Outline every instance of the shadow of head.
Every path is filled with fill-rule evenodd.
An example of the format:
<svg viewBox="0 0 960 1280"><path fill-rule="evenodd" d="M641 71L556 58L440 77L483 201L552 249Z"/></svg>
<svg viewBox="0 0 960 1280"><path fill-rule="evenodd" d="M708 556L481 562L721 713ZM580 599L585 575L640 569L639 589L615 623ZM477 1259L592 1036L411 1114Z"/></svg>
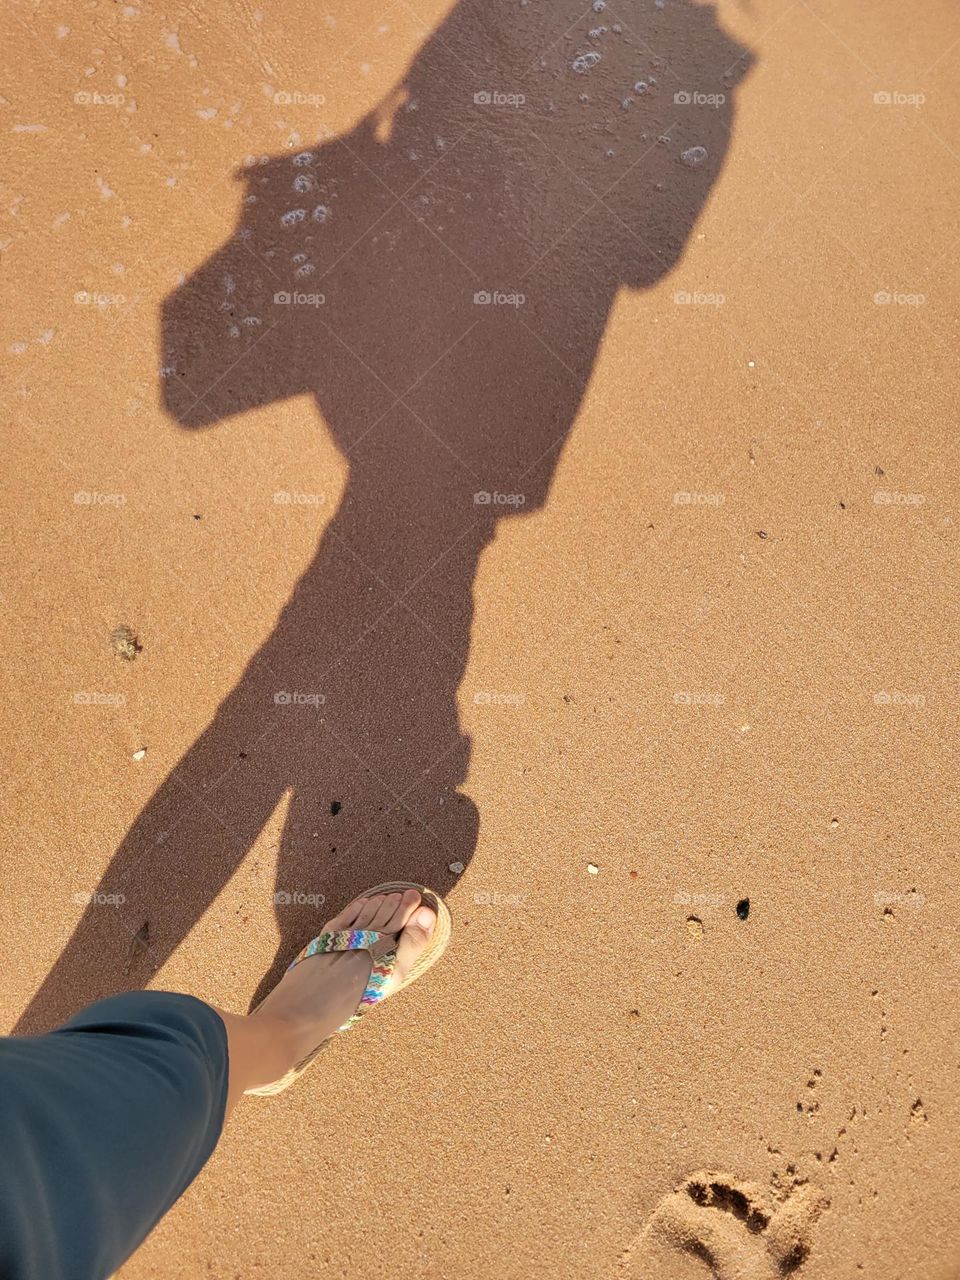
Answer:
<svg viewBox="0 0 960 1280"><path fill-rule="evenodd" d="M240 172L240 216L231 237L164 303L162 323L164 404L179 426L193 429L298 394L311 393L342 449L400 405L436 435L435 448L460 455L490 489L504 470L521 475L569 428L598 349L613 298L620 287L651 288L676 265L724 161L732 129L735 91L751 56L720 29L712 6L679 0L634 0L611 7L599 0L584 14L576 2L518 6L515 0L461 0L418 52L399 87L352 130L292 154L249 158ZM546 480L531 480L525 510L542 501ZM396 430L399 456L406 434Z"/></svg>

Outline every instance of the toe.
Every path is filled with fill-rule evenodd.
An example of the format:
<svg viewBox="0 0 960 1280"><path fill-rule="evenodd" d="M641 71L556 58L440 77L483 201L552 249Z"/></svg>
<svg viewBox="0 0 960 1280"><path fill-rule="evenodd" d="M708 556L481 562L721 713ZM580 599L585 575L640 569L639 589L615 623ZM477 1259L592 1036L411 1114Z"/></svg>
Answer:
<svg viewBox="0 0 960 1280"><path fill-rule="evenodd" d="M369 928L375 930L384 931L398 910L402 899L401 892L384 894L379 900L379 904Z"/></svg>
<svg viewBox="0 0 960 1280"><path fill-rule="evenodd" d="M391 917L377 926L382 931L388 933L400 933L405 926L420 903L421 899L419 892L415 889L408 889L403 892Z"/></svg>
<svg viewBox="0 0 960 1280"><path fill-rule="evenodd" d="M423 904L412 914L399 939L397 950L396 976L400 981L407 975L417 958L428 944L433 934L437 919L435 910Z"/></svg>
<svg viewBox="0 0 960 1280"><path fill-rule="evenodd" d="M366 895L361 895L349 905L344 914L346 918L343 927L346 928L354 928L358 927L358 921L368 905L369 900Z"/></svg>
<svg viewBox="0 0 960 1280"><path fill-rule="evenodd" d="M411 888L404 891L357 898L325 925L324 930L330 932L349 929L362 929L390 933L399 933L406 928L421 902L421 895L416 889ZM434 917L431 911L427 938L432 930Z"/></svg>
<svg viewBox="0 0 960 1280"><path fill-rule="evenodd" d="M355 927L359 929L368 930L376 928L376 921L383 911L384 894L377 894L367 898L364 905L355 922Z"/></svg>
<svg viewBox="0 0 960 1280"><path fill-rule="evenodd" d="M324 932L335 932L351 928L356 922L359 915L366 905L367 899L363 897L359 897L350 903L336 916L325 924Z"/></svg>

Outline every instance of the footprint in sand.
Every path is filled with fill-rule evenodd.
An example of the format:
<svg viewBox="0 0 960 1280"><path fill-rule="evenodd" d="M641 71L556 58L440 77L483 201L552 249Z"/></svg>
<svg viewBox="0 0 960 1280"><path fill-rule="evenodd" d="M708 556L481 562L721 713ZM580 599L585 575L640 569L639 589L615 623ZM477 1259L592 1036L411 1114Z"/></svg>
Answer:
<svg viewBox="0 0 960 1280"><path fill-rule="evenodd" d="M667 1261L670 1253L696 1259L709 1268L716 1280L781 1280L797 1271L811 1251L815 1224L830 1202L812 1183L797 1182L786 1192L771 1193L757 1183L737 1181L724 1174L707 1170L691 1174L675 1191L661 1199L639 1239L621 1254L619 1274L635 1280L651 1280L671 1274Z"/></svg>

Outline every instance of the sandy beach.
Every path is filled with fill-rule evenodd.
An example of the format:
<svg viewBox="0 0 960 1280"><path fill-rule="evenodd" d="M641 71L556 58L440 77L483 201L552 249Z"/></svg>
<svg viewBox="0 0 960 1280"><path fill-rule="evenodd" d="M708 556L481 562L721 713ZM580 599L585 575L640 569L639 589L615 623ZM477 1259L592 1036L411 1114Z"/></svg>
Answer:
<svg viewBox="0 0 960 1280"><path fill-rule="evenodd" d="M242 1103L203 1174L120 1274L126 1280L552 1276L604 1280L956 1280L960 1275L960 956L957 355L960 14L944 0L915 9L883 0L862 11L839 0L595 0L399 0L392 4L71 5L36 1L6 6L2 97L3 404L8 454L0 593L3 803L0 1030L46 1031L87 1001L133 986L180 991L244 1012L343 901L378 881L413 878L446 895L454 937L444 962L333 1045L295 1090Z"/></svg>

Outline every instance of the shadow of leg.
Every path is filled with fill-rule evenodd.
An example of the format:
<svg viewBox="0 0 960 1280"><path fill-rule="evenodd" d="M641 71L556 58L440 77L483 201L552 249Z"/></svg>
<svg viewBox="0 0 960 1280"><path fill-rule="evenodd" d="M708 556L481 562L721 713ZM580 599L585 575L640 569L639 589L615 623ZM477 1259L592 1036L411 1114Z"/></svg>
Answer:
<svg viewBox="0 0 960 1280"><path fill-rule="evenodd" d="M282 770L270 767L269 726L256 717L249 685L242 685L224 702L214 720L167 778L134 823L95 890L71 938L14 1029L18 1035L48 1030L83 1006L106 995L147 984L227 882L278 803L284 789Z"/></svg>
<svg viewBox="0 0 960 1280"><path fill-rule="evenodd" d="M378 487L352 485L274 629L210 724L138 817L100 882L70 940L15 1029L20 1034L47 1029L94 999L149 982L229 880L286 792L292 792L278 863L276 910L280 939L276 960L254 999L258 1000L331 910L371 884L391 878L421 880L444 894L457 879L449 864L469 862L477 839L478 811L458 789L466 776L470 744L459 729L456 695L466 661L472 612L472 582L490 527L446 490L424 484L416 503L388 501L400 466L378 473ZM423 526L409 529L411 510L421 510ZM376 541L367 526L373 510L379 510ZM352 547L364 546L362 562Z"/></svg>
<svg viewBox="0 0 960 1280"><path fill-rule="evenodd" d="M468 772L470 743L460 729L457 697L467 658L472 617L472 586L480 553L491 533L490 521L476 519L462 498L422 485L419 504L396 503L400 463L379 476L379 486L371 493L371 480L353 480L339 512L326 532L314 567L304 576L275 633L269 660L284 690L319 691L321 705L287 703L272 742L287 762L286 775L294 796L287 813L275 895L279 942L276 960L253 997L256 1003L278 978L284 966L330 915L368 886L393 878L425 883L444 895L459 878L450 865L468 865L476 845L480 815L461 789ZM352 635L348 646L327 637L311 659L304 637L323 629L332 616ZM378 604L356 625L357 601L369 600L372 591ZM375 539L367 527L371 510L379 513ZM320 650L340 654L333 662L319 663ZM362 567L353 546L363 547ZM412 511L423 522L411 528Z"/></svg>

